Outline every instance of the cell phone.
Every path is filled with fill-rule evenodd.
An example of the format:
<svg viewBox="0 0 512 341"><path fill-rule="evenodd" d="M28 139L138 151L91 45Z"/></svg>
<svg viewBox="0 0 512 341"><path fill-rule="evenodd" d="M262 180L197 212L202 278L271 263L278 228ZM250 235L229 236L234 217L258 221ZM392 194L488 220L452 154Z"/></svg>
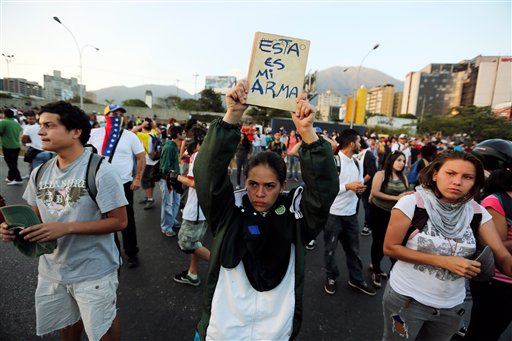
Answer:
<svg viewBox="0 0 512 341"><path fill-rule="evenodd" d="M22 226L10 226L9 229L11 231L13 231L16 236L17 237L18 237L20 232L26 228Z"/></svg>

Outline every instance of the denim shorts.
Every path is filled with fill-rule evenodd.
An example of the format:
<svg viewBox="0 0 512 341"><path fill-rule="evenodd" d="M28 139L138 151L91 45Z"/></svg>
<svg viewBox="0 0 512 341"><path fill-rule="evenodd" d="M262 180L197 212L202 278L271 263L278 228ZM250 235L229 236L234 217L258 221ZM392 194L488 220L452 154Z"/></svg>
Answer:
<svg viewBox="0 0 512 341"><path fill-rule="evenodd" d="M81 319L89 340L100 340L110 328L113 321L116 316L116 293L118 285L117 270L99 279L70 284L63 284L47 280L39 276L35 297L37 335L41 336L60 329L73 325Z"/></svg>
<svg viewBox="0 0 512 341"><path fill-rule="evenodd" d="M181 250L188 253L191 253L202 246L202 241L207 229L207 225L206 221L200 221L197 223L183 219L181 227L178 234L178 244Z"/></svg>

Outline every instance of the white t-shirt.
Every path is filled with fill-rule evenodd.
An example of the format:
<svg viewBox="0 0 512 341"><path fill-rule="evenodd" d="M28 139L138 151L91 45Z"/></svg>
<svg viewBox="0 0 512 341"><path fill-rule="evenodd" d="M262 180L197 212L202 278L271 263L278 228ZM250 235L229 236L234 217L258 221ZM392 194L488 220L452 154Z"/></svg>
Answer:
<svg viewBox="0 0 512 341"><path fill-rule="evenodd" d="M39 128L40 130L40 125L36 123L32 125L24 125L23 128L23 135L25 135L29 137L31 141L31 142L26 144L27 147L32 147L39 150L43 150L42 147L42 142L40 137L38 134Z"/></svg>
<svg viewBox="0 0 512 341"><path fill-rule="evenodd" d="M330 214L338 216L350 216L355 214L357 209L358 198L355 192L346 189L345 185L354 181L363 182L363 172L362 165L353 158L350 158L340 151L338 155L340 159L339 187L339 191L330 209Z"/></svg>
<svg viewBox="0 0 512 341"><path fill-rule="evenodd" d="M206 219L198 203L197 193L195 188L189 187L188 192L188 198L185 206L183 212L183 218L194 223L196 220L201 221L207 220ZM194 179L193 171L196 155L197 157L197 152L190 157L190 163L187 178Z"/></svg>
<svg viewBox="0 0 512 341"><path fill-rule="evenodd" d="M117 145L112 161L113 167L120 177L123 184L133 180L132 173L134 163L134 159L137 154L144 153L144 148L140 140L132 131L124 130ZM105 132L105 127L92 129L90 138L88 143L93 145L97 149L99 154L101 154Z"/></svg>
<svg viewBox="0 0 512 341"><path fill-rule="evenodd" d="M425 305L436 308L451 308L463 302L465 297L465 279L445 269L428 265L415 264L398 260L391 271L390 282L391 288L398 293L412 298ZM476 241L470 226L468 225L462 239L452 239L442 236L428 221L423 230L409 239L406 245L409 249L415 250L430 254L448 256L453 255L468 258L474 254L476 247ZM416 205L416 196L412 194L401 198L394 207L402 212L412 220ZM491 215L482 207L482 224L492 219Z"/></svg>

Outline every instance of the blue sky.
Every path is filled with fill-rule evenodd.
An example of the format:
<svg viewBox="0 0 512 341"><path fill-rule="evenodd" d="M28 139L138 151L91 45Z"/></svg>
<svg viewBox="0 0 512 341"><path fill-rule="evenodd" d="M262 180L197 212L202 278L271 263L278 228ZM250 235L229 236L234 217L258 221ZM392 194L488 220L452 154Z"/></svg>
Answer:
<svg viewBox="0 0 512 341"><path fill-rule="evenodd" d="M413 1L300 1L247 1L182 1L178 2L162 1L11 1L1 0L0 49L2 53L14 55L9 67L10 76L25 78L43 83L43 74L52 74L53 70L61 70L65 78L79 75L79 58L76 46L69 33L51 17L56 16L73 32L81 47L88 44L100 47L100 52L87 47L83 51L83 78L88 90L117 85L133 86L147 84L178 85L190 93L194 93L196 73L198 92L204 84L204 75L230 75L246 77L254 32L259 31L312 40L307 70L320 70L333 66L358 66L365 55L377 42L381 45L365 59L364 66L377 69L403 81L407 72L416 71L429 63L438 62L451 63L481 55L511 55L512 27L511 1ZM0 77L7 77L6 61L2 59L0 65Z"/></svg>

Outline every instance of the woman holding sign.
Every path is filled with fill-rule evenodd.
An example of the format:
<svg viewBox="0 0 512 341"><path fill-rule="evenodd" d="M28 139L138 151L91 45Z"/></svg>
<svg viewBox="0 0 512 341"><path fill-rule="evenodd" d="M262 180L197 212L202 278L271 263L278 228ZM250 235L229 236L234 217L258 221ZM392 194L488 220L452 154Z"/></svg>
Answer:
<svg viewBox="0 0 512 341"><path fill-rule="evenodd" d="M246 101L248 82L242 81L226 95L227 112L222 120L218 119L212 123L201 150L198 154L194 173L199 201L214 236L211 254L207 286L203 311L196 335L196 340L237 340L254 339L277 340L293 339L297 336L301 322L304 269L305 242L313 239L323 226L331 204L338 191L338 179L329 142L317 137L313 128L314 108L303 98L297 99L296 110L292 115L294 123L303 140L300 152L301 167L305 186L301 186L286 194L282 192L286 184L286 165L280 156L271 152L260 152L250 159L246 170L245 191L237 191L234 196L232 186L227 170L240 139L239 123L247 106Z"/></svg>

